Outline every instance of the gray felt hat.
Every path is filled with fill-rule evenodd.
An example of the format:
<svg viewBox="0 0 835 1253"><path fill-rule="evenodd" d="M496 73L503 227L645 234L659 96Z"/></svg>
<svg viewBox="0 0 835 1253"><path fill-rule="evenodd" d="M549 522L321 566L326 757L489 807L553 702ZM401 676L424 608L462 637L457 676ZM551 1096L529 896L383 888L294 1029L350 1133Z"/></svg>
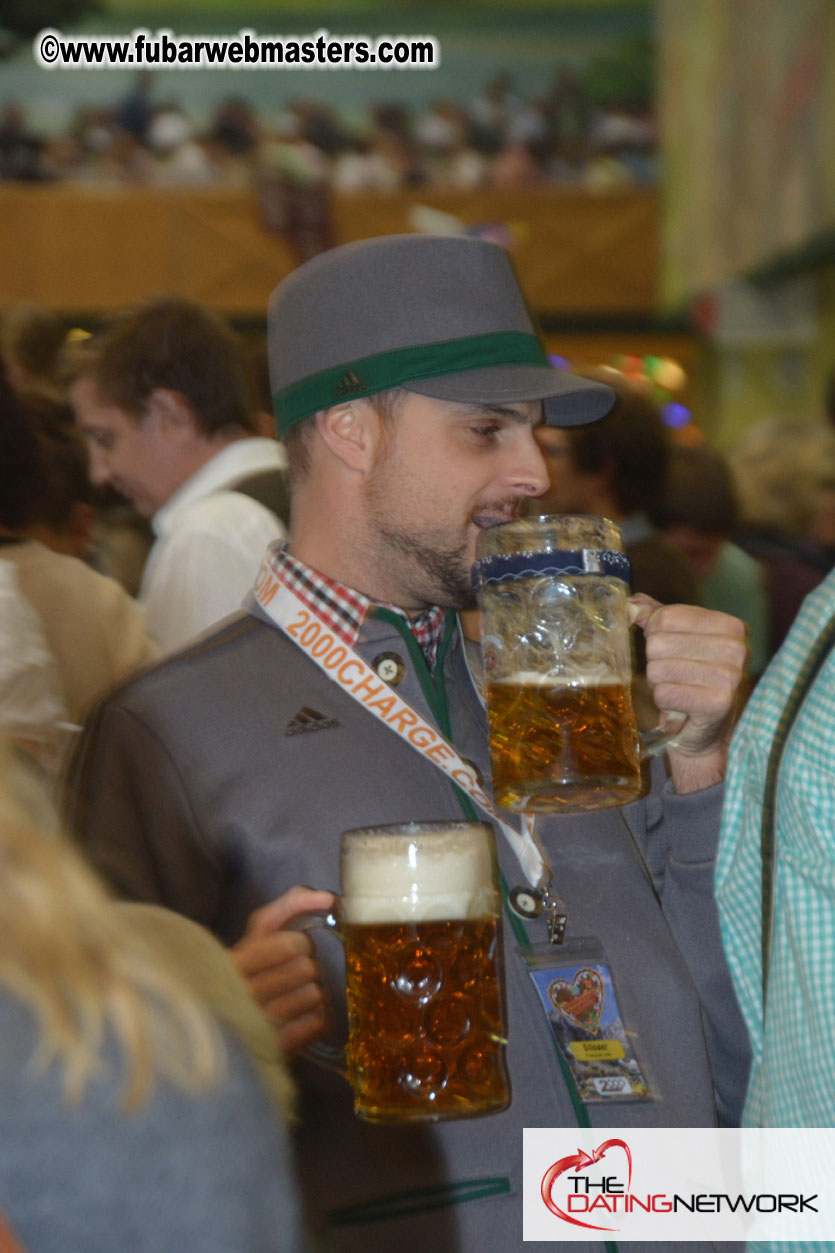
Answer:
<svg viewBox="0 0 835 1253"><path fill-rule="evenodd" d="M274 406L280 432L311 414L344 401L399 387L438 399L483 403L543 401L547 424L569 427L599 419L612 407L616 394L608 387L552 367L533 326L506 250L497 244L468 237L385 236L349 244L322 253L292 272L273 292L269 305L269 363Z"/></svg>

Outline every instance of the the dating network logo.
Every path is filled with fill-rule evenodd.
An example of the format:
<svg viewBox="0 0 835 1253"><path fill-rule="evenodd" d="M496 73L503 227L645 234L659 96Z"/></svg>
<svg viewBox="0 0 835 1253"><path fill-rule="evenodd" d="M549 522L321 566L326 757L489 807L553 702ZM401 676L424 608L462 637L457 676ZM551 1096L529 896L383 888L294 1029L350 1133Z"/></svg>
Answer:
<svg viewBox="0 0 835 1253"><path fill-rule="evenodd" d="M607 1139L589 1154L580 1148L575 1154L563 1157L551 1165L542 1178L541 1193L543 1201L552 1214L566 1222L582 1227L603 1231L616 1231L620 1228L587 1221L575 1215L594 1213L594 1217L625 1211L631 1207L632 1157L629 1145L622 1139ZM607 1168L618 1168L616 1173L608 1174L598 1166L608 1153L610 1157Z"/></svg>
<svg viewBox="0 0 835 1253"><path fill-rule="evenodd" d="M565 1224L603 1232L621 1232L631 1240L639 1222L643 1231L660 1232L679 1216L695 1215L701 1221L707 1216L759 1220L764 1216L818 1216L825 1196L804 1184L813 1178L790 1179L787 1172L791 1161L784 1152L779 1155L781 1166L776 1175L759 1177L750 1167L761 1158L748 1152L749 1179L742 1170L744 1155L738 1147L708 1157L692 1151L674 1161L680 1146L675 1140L703 1134L705 1129L652 1131L630 1129L629 1136L638 1149L634 1162L635 1176L633 1185L633 1150L625 1139L610 1135L595 1148L580 1149L553 1162L541 1176L540 1197L550 1214ZM647 1141L646 1136L673 1136L668 1157L659 1156L659 1146ZM701 1168L712 1165L716 1171L708 1178ZM683 1238L697 1238L687 1231Z"/></svg>

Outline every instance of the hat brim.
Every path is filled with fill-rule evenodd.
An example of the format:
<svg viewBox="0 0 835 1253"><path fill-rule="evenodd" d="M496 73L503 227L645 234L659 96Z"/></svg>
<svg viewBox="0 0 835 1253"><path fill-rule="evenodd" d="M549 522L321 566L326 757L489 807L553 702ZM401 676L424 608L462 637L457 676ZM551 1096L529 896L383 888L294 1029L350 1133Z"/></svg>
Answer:
<svg viewBox="0 0 835 1253"><path fill-rule="evenodd" d="M542 400L546 425L566 427L590 423L606 415L614 404L617 395L609 386L544 365L507 365L461 371L407 382L401 385L407 390L436 399L475 403L520 403Z"/></svg>

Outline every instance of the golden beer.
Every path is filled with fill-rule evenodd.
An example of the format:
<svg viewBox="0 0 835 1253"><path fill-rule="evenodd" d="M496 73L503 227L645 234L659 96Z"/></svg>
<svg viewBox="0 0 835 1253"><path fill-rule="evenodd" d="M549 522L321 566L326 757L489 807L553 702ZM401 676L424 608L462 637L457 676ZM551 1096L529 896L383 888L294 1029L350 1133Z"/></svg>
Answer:
<svg viewBox="0 0 835 1253"><path fill-rule="evenodd" d="M343 836L340 932L346 953L349 1030L347 1061L357 1114L374 1121L419 1121L466 1117L498 1110L509 1104L501 982L500 913L492 832L487 824L437 823L349 832Z"/></svg>
<svg viewBox="0 0 835 1253"><path fill-rule="evenodd" d="M629 687L615 681L598 683L580 682L556 686L545 676L525 672L487 685L493 793L497 805L512 811L547 812L563 809L621 805L635 799L642 791L639 746Z"/></svg>
<svg viewBox="0 0 835 1253"><path fill-rule="evenodd" d="M357 1113L374 1120L462 1117L504 1108L508 1102L498 970L498 925L495 917L473 920L345 927L344 932L347 966L350 1035L348 1061Z"/></svg>

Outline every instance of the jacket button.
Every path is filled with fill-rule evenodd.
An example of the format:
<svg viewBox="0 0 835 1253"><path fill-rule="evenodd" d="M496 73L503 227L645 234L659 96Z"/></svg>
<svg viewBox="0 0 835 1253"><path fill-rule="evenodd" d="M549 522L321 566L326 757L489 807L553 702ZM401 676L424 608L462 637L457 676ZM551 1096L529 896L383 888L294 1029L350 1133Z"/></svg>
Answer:
<svg viewBox="0 0 835 1253"><path fill-rule="evenodd" d="M400 656L391 652L386 652L378 655L372 662L372 667L381 679L391 686L398 686L402 680L406 672L405 664Z"/></svg>
<svg viewBox="0 0 835 1253"><path fill-rule="evenodd" d="M508 899L510 907L517 916L526 920L531 920L542 915L543 909L542 895L538 890L525 887L517 887L510 890Z"/></svg>

